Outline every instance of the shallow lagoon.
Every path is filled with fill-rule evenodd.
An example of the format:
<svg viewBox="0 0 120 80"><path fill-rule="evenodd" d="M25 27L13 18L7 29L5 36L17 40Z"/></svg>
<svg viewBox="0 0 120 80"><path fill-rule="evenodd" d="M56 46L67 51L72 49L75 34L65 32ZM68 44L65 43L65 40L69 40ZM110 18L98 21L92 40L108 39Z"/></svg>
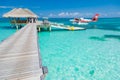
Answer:
<svg viewBox="0 0 120 80"><path fill-rule="evenodd" d="M41 51L42 61L43 65L48 67L49 72L46 76L46 80L119 80L120 78L120 52L120 18L111 18L107 19L103 18L105 19L98 19L100 20L96 23L90 23L90 24L86 26L81 26L87 28L87 30L77 31L73 31L57 30L55 29L51 32L43 31L39 33L38 32L39 39L40 53ZM4 22L6 21L1 21L0 24L0 42L16 32L16 29L10 27L9 23ZM71 25L69 21L68 20L70 19L50 19L51 21L56 22L60 22Z"/></svg>

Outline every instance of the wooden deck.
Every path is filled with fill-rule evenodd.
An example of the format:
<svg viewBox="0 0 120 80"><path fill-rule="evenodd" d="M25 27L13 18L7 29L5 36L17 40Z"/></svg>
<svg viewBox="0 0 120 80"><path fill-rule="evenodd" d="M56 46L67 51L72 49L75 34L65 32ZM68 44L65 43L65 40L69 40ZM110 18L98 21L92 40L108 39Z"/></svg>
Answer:
<svg viewBox="0 0 120 80"><path fill-rule="evenodd" d="M27 25L17 32L12 36L5 40L1 43L0 44L0 80L42 80L44 79L39 78L43 76L43 73L41 60L39 52L38 42L37 35L36 24L34 23L30 23L28 24Z"/></svg>

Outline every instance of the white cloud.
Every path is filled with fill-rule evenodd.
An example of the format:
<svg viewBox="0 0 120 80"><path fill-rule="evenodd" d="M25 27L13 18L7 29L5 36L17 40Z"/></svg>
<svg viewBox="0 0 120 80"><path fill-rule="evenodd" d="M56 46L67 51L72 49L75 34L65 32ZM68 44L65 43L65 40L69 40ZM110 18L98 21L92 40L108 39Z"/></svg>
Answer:
<svg viewBox="0 0 120 80"><path fill-rule="evenodd" d="M118 12L118 15L120 15L120 12Z"/></svg>
<svg viewBox="0 0 120 80"><path fill-rule="evenodd" d="M73 12L75 13L70 13L70 15L76 16L80 16L80 13L78 12Z"/></svg>
<svg viewBox="0 0 120 80"><path fill-rule="evenodd" d="M59 15L57 16L62 17L73 17L80 16L80 13L78 12L62 12L57 14Z"/></svg>
<svg viewBox="0 0 120 80"><path fill-rule="evenodd" d="M0 6L0 8L15 8L12 6Z"/></svg>
<svg viewBox="0 0 120 80"><path fill-rule="evenodd" d="M93 13L86 13L83 15L89 16L93 16Z"/></svg>
<svg viewBox="0 0 120 80"><path fill-rule="evenodd" d="M66 13L64 12L62 12L57 15L59 16L66 16Z"/></svg>
<svg viewBox="0 0 120 80"><path fill-rule="evenodd" d="M52 12L51 14L50 12L49 17L54 17L55 16Z"/></svg>
<svg viewBox="0 0 120 80"><path fill-rule="evenodd" d="M48 17L52 17L53 18L58 16L54 13L49 13Z"/></svg>

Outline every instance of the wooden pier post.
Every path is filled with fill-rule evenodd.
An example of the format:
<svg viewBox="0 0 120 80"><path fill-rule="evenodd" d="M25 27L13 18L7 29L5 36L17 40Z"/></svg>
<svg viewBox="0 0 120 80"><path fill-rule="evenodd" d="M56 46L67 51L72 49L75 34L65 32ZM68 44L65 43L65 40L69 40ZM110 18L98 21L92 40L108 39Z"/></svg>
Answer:
<svg viewBox="0 0 120 80"><path fill-rule="evenodd" d="M51 26L49 26L49 31L51 31Z"/></svg>

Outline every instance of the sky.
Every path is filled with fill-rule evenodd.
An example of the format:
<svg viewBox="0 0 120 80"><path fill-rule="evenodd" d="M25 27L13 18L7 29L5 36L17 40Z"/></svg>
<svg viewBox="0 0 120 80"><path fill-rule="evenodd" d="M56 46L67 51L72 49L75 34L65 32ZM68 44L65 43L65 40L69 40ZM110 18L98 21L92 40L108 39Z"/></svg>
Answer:
<svg viewBox="0 0 120 80"><path fill-rule="evenodd" d="M39 16L41 17L45 17L60 18L64 18L71 17L69 18L78 17L92 17L94 14L99 13L100 15L100 17L120 17L120 0L0 0L0 16L1 18L3 14L9 11L14 8L27 8L31 10Z"/></svg>

